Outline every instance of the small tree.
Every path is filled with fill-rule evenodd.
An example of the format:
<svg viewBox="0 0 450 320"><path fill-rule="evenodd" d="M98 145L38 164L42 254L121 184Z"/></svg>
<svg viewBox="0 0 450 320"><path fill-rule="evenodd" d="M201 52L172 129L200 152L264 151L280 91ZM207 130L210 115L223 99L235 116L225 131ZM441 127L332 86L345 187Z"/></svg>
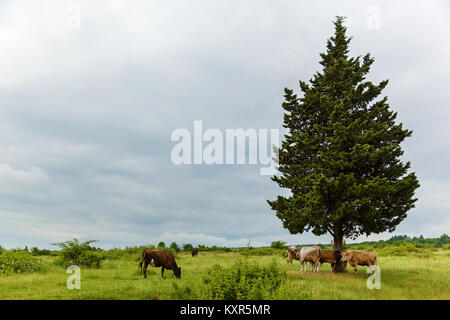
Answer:
<svg viewBox="0 0 450 320"><path fill-rule="evenodd" d="M183 244L183 251L187 251L188 252L192 251L193 247L192 244Z"/></svg>
<svg viewBox="0 0 450 320"><path fill-rule="evenodd" d="M162 241L158 243L157 247L160 248L165 248L166 246L164 242Z"/></svg>
<svg viewBox="0 0 450 320"><path fill-rule="evenodd" d="M170 248L174 250L175 252L179 252L180 251L180 247L178 246L176 242L172 242L170 245Z"/></svg>
<svg viewBox="0 0 450 320"><path fill-rule="evenodd" d="M413 133L395 122L396 113L390 110L387 97L374 101L388 84L386 79L377 85L365 80L374 59L368 54L363 57L349 57L349 43L342 17L338 17L334 24L336 33L327 41L327 51L321 54L322 71L316 73L309 83L300 81L300 88L304 95L300 98L290 89L285 88L284 117L284 127L289 129L278 152L280 176L271 178L281 187L291 190L291 196L279 196L275 201L267 201L285 227L293 234L309 231L316 235L331 234L335 250L342 250L344 237L354 239L358 236L387 231L392 232L399 223L406 218L408 210L415 206L414 192L420 186L414 173L407 173L411 163L403 163L400 158L403 152L399 144ZM335 270L343 271L342 263Z"/></svg>
<svg viewBox="0 0 450 320"><path fill-rule="evenodd" d="M64 241L65 242L54 243L51 245L57 246L61 248L61 253L60 257L55 260L55 264L63 267L67 267L71 265L75 265L96 268L100 268L100 263L103 258L96 253L95 252L96 248L90 246L90 244L98 240L89 240L81 243L76 239L72 240Z"/></svg>
<svg viewBox="0 0 450 320"><path fill-rule="evenodd" d="M274 241L271 243L271 247L273 248L280 249L285 249L286 247L286 242L284 241Z"/></svg>

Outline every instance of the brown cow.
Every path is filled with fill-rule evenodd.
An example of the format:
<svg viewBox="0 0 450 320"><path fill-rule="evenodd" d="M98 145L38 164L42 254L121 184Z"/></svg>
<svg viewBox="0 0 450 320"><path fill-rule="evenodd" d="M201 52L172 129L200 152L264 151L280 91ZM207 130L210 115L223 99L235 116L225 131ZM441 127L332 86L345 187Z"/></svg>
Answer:
<svg viewBox="0 0 450 320"><path fill-rule="evenodd" d="M146 249L142 253L142 260L141 265L144 276L147 279L146 272L148 265L155 267L161 267L161 275L163 279L164 269L172 270L176 278L181 278L181 267L178 267L175 261L174 257L171 253L162 251Z"/></svg>
<svg viewBox="0 0 450 320"><path fill-rule="evenodd" d="M199 249L197 248L193 248L191 252L192 256L193 257L198 255Z"/></svg>
<svg viewBox="0 0 450 320"><path fill-rule="evenodd" d="M369 268L376 265L376 258L377 260L376 254L372 252L358 251L352 251L350 252L344 251L340 253L342 256L341 261L345 263L348 262L354 268L354 272L357 273L357 267L358 265L365 266L369 266Z"/></svg>
<svg viewBox="0 0 450 320"><path fill-rule="evenodd" d="M319 261L321 266L324 263L330 263L331 265L332 270L334 273L335 265L341 259L341 255L340 251L332 250L322 250L321 253Z"/></svg>

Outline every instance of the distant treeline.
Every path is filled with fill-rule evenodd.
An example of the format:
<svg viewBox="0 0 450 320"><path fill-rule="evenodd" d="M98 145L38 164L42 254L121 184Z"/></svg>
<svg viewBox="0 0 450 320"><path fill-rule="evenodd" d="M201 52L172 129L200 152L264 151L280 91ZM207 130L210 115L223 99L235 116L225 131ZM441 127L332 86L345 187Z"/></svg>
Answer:
<svg viewBox="0 0 450 320"><path fill-rule="evenodd" d="M344 248L373 247L378 248L392 245L411 244L419 248L441 248L450 244L450 236L444 234L437 238L425 238L421 235L417 237L412 237L405 235L399 235L393 236L387 240L369 241L348 244L344 242ZM190 252L195 247L189 243L180 245L173 241L168 247L162 240L157 245L151 244L136 246L128 246L124 248L115 248L107 250L98 247L88 246L89 250L94 251L108 253L108 256L114 256L114 253L121 253L140 254L145 249L161 250L170 252L174 254L181 252ZM197 247L200 252L226 252L248 250L257 249L250 246L244 247L234 248L215 246L208 246L199 244ZM11 251L26 251L35 256L54 255L58 255L60 250L56 250L40 249L36 247L29 248L25 247L24 249L16 248ZM269 247L273 249L286 249L289 245L283 241L273 241ZM311 243L313 244L299 244L296 246L302 246L317 245L323 248L331 248L332 244ZM0 245L0 254L6 250ZM267 247L259 247L262 249Z"/></svg>
<svg viewBox="0 0 450 320"><path fill-rule="evenodd" d="M397 245L405 243L409 243L417 246L418 247L434 247L438 248L450 244L450 238L447 234L443 234L438 238L425 238L421 235L418 237L410 237L406 235L400 235L394 236L386 240L373 241L361 242L355 245L367 245L376 246Z"/></svg>

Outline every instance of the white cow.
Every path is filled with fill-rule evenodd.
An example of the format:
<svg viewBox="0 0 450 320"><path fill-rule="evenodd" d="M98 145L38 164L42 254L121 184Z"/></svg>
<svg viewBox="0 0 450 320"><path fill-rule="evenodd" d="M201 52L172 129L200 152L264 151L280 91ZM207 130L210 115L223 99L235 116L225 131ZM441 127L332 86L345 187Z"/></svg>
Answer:
<svg viewBox="0 0 450 320"><path fill-rule="evenodd" d="M319 262L321 251L320 247L314 246L312 247L302 247L297 251L298 257L300 261L301 267L301 272L304 270L306 273L307 263L308 262L312 263L311 264L311 271L314 272L319 272L319 268L320 262Z"/></svg>

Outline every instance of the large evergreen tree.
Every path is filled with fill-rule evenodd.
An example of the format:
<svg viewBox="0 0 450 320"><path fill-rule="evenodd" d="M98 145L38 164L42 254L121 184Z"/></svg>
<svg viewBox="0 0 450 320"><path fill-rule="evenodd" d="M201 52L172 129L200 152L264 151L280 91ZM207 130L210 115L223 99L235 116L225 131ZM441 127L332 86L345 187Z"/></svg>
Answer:
<svg viewBox="0 0 450 320"><path fill-rule="evenodd" d="M376 85L365 79L374 60L369 53L363 57L349 57L349 44L351 39L346 36L346 28L343 24L344 18L338 16L335 22L335 33L327 42L327 51L320 54L322 71L316 73L308 83L300 81L300 86L303 96L299 98L292 90L285 88L284 115L284 127L288 129L279 150L279 174L271 178L281 187L289 189L291 193L290 197L279 196L276 200L268 202L285 228L294 234L310 231L316 235L331 234L334 240L334 250L342 250L343 239L393 230L406 216L407 211L415 206L414 192L420 186L414 173L407 173L411 163L399 160L403 152L399 144L413 133L395 122L397 114L389 109L386 97L376 99L389 82L385 80Z"/></svg>

